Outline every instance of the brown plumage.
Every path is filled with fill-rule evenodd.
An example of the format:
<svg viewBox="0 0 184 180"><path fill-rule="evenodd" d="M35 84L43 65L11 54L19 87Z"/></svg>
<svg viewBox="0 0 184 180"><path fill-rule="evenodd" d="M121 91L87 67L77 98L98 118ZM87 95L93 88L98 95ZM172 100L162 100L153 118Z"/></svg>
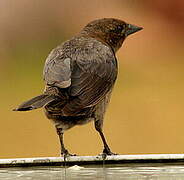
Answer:
<svg viewBox="0 0 184 180"><path fill-rule="evenodd" d="M14 110L19 111L25 111L44 107L46 116L53 121L54 121L56 129L60 139L61 147L61 155L71 155L64 146L63 139L63 132L76 125L84 124L92 120L95 122L95 127L102 139L104 147L103 153L109 155L113 154L110 149L105 139L102 129L105 110L109 101L114 84L116 80L118 68L115 54L120 47L127 36L142 29L143 28L128 24L121 20L110 18L106 18L102 19L96 20L86 25L80 33L52 50L50 54L46 60L43 73L46 86L43 94L23 103L17 108Z"/></svg>

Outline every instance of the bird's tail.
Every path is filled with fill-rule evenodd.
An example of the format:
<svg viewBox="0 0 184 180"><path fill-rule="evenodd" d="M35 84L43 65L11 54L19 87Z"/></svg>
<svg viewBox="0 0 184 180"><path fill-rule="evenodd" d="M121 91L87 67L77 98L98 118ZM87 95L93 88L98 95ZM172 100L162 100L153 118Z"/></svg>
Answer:
<svg viewBox="0 0 184 180"><path fill-rule="evenodd" d="M58 99L58 96L50 95L46 94L42 94L42 95L37 96L29 100L24 102L17 107L18 108L13 109L13 111L27 111L43 107L44 106L53 101Z"/></svg>

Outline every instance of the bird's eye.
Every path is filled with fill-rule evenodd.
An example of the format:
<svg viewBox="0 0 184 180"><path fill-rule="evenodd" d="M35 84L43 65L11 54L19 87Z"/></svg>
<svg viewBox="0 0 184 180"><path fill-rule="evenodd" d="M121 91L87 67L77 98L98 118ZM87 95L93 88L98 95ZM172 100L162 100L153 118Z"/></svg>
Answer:
<svg viewBox="0 0 184 180"><path fill-rule="evenodd" d="M121 33L123 29L123 26L118 25L116 31L117 33Z"/></svg>
<svg viewBox="0 0 184 180"><path fill-rule="evenodd" d="M111 28L110 31L112 33L121 34L125 28L125 26L123 25L118 25L116 26Z"/></svg>
<svg viewBox="0 0 184 180"><path fill-rule="evenodd" d="M118 34L122 33L122 32L124 28L124 26L119 25L115 27L112 31L113 33L117 33Z"/></svg>

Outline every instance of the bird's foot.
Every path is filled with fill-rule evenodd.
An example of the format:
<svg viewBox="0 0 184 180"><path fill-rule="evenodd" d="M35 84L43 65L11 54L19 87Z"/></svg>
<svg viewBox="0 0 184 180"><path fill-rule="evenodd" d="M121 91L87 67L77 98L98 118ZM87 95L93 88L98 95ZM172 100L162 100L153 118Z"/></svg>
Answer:
<svg viewBox="0 0 184 180"><path fill-rule="evenodd" d="M76 154L73 154L69 153L67 149L64 149L61 153L61 155L64 157L64 161L66 161L66 158L70 156L76 156Z"/></svg>
<svg viewBox="0 0 184 180"><path fill-rule="evenodd" d="M116 153L110 152L112 151L108 148L104 148L104 149L101 155L104 161L108 155L119 155Z"/></svg>

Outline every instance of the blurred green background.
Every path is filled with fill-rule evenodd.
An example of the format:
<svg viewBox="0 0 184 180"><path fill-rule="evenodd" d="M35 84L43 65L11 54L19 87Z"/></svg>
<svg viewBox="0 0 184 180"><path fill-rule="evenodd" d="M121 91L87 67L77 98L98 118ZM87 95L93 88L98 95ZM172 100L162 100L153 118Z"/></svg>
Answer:
<svg viewBox="0 0 184 180"><path fill-rule="evenodd" d="M123 46L117 54L119 62L119 74L110 105L106 114L104 126L105 133L112 151L122 154L165 153L183 153L184 149L184 51L183 43L184 41L184 1L180 0L156 0L152 1L146 0L95 0L91 1L81 0L61 1L55 0L51 1L47 0L1 0L0 5L0 80L1 84L0 103L0 158L25 157L50 156L59 156L59 142L52 123L44 116L43 110L37 110L30 112L12 112L12 109L22 102L41 93L44 87L42 76L42 71L45 59L51 50L63 41L71 37L80 31L82 27L92 20L105 17L112 17L121 19L133 24L144 27L143 30L127 38ZM71 153L75 153L81 155L95 155L100 153L102 149L102 143L91 122L87 125L73 128L65 133L65 143Z"/></svg>

